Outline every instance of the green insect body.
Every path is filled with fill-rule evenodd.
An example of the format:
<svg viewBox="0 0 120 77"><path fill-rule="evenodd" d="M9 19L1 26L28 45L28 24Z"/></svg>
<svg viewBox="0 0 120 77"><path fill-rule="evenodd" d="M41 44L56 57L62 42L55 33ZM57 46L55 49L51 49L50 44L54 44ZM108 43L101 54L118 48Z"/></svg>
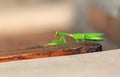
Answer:
<svg viewBox="0 0 120 77"><path fill-rule="evenodd" d="M101 36L105 35L102 33L80 33L72 34L61 32L56 32L56 35L63 36L61 35L68 36L69 36L75 39L77 43L78 42L80 41L78 40L82 40L84 43L86 40L95 41L100 41L104 40Z"/></svg>
<svg viewBox="0 0 120 77"><path fill-rule="evenodd" d="M100 41L104 40L101 36L105 35L102 33L80 33L82 34L78 33L76 34L72 34L72 36L76 41L77 43L80 39L81 40L84 42L87 40L94 41Z"/></svg>

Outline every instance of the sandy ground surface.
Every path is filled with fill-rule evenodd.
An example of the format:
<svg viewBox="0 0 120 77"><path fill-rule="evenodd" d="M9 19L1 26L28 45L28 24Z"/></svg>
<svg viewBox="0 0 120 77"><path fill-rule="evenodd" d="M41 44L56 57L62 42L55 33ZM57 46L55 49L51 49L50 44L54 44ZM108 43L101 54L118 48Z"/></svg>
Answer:
<svg viewBox="0 0 120 77"><path fill-rule="evenodd" d="M120 67L119 62L120 64L120 60L118 60L120 56L120 50L118 49L119 50L114 50L102 52L95 53L89 54L78 55L70 56L60 57L52 58L36 59L21 61L11 62L5 63L1 63L0 66L0 76L3 77L119 77L120 75L119 70L120 72Z"/></svg>

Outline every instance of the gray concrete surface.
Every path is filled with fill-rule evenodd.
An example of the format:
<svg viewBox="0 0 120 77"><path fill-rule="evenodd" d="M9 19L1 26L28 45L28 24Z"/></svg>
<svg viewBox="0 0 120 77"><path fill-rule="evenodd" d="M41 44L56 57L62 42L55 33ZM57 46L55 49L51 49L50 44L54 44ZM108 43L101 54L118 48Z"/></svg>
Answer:
<svg viewBox="0 0 120 77"><path fill-rule="evenodd" d="M119 61L120 55L120 49L116 50L106 51L104 52L94 53L78 55L71 56L59 57L52 58L36 59L22 61L18 61L5 63L1 63L0 66L0 77L120 77L120 59Z"/></svg>

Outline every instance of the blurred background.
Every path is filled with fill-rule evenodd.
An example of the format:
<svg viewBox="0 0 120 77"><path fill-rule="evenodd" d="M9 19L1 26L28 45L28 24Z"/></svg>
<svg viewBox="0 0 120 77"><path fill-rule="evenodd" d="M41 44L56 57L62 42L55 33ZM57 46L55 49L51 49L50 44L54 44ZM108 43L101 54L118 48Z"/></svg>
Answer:
<svg viewBox="0 0 120 77"><path fill-rule="evenodd" d="M59 31L72 32L70 33L77 32L104 32L106 36L105 35L106 40L100 43L103 45L103 49L106 50L115 49L120 48L120 35L119 37L120 29L119 21L120 15L119 16L120 8L120 0L115 1L115 0L67 0L0 0L0 51L4 51L11 50L20 49L31 46L39 45L43 45L48 42L54 39L54 32Z"/></svg>

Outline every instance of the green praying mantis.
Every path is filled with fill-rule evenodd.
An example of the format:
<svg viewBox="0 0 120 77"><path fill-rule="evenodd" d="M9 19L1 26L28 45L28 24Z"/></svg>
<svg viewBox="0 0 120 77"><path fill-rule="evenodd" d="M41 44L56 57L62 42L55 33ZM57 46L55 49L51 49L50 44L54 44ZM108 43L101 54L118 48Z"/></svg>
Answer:
<svg viewBox="0 0 120 77"><path fill-rule="evenodd" d="M84 44L87 40L94 41L102 41L105 39L101 37L105 34L103 33L73 33L73 34L62 32L56 32L55 36L58 37L56 36L60 36L60 39L58 40L54 40L51 42L45 45L45 47L50 46L54 46L63 45L67 44L65 36L67 36L71 37L77 42L79 42L81 39Z"/></svg>

